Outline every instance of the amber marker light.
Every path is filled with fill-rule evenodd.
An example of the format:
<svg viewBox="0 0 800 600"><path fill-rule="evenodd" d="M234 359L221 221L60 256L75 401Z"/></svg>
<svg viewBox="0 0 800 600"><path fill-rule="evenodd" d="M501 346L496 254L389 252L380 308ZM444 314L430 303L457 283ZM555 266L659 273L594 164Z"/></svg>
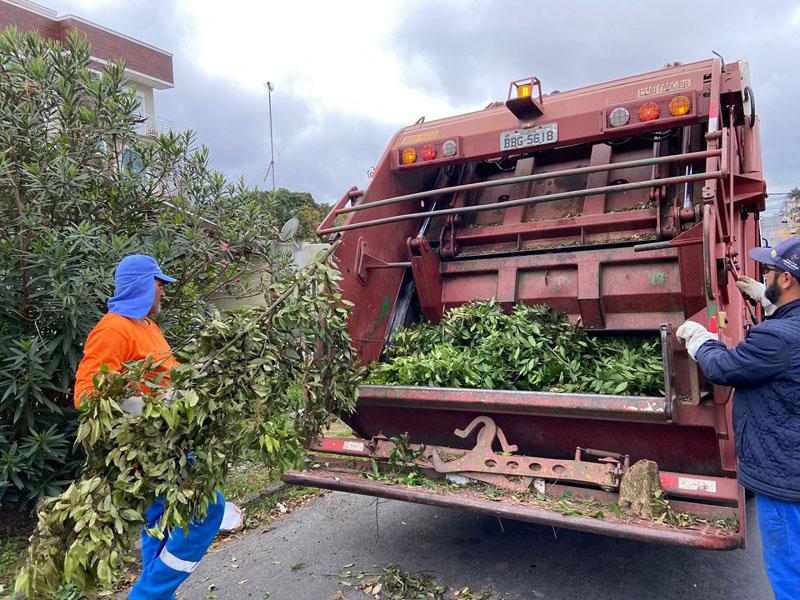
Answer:
<svg viewBox="0 0 800 600"><path fill-rule="evenodd" d="M684 95L680 95L671 99L669 103L669 110L672 116L682 116L688 114L691 109L691 101L689 97Z"/></svg>
<svg viewBox="0 0 800 600"><path fill-rule="evenodd" d="M432 160L436 158L436 148L431 144L426 144L422 149L422 160L427 161Z"/></svg>
<svg viewBox="0 0 800 600"><path fill-rule="evenodd" d="M532 91L532 84L522 84L517 87L517 98L524 98L531 97Z"/></svg>
<svg viewBox="0 0 800 600"><path fill-rule="evenodd" d="M638 113L641 121L651 121L656 119L659 117L660 111L658 105L652 102L647 102L640 107Z"/></svg>
<svg viewBox="0 0 800 600"><path fill-rule="evenodd" d="M402 151L401 159L403 164L407 165L408 164L413 164L417 159L417 151L413 148L407 148Z"/></svg>

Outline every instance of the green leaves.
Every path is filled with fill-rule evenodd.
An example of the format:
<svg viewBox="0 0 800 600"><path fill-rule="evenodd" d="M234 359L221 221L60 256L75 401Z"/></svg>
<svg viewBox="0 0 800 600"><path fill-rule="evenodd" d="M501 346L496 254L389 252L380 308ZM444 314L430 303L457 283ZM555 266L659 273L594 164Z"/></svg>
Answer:
<svg viewBox="0 0 800 600"><path fill-rule="evenodd" d="M0 340L0 505L23 504L58 493L83 469L80 481L44 504L29 560L16 586L39 599L68 579L80 589L109 585L123 566L121 557L145 507L156 497L165 498L165 512L154 533L185 526L194 514L203 514L228 465L243 449L254 449L279 470L300 460L305 443L335 413L354 407L358 372L346 332L347 307L339 301L336 270L326 265L294 274L286 272L290 259L277 250L277 233L289 213L297 213L307 236L323 209L309 197L281 190L273 195L232 184L210 167L209 150L198 145L192 132L170 132L146 141L137 134L138 104L121 63L109 63L101 74L90 69L91 50L85 37L71 31L62 43L10 29L0 34ZM106 310L106 300L113 291L113 270L123 255L149 253L178 281L169 287L158 321L185 364L173 373L170 404L157 393L147 398L142 418L124 416L118 405L143 378L147 364L131 365L123 377L101 372L96 381L100 396L81 407L79 429L71 397L73 379L87 335ZM250 297L264 292L266 307L219 316L212 304L221 297Z"/></svg>
<svg viewBox="0 0 800 600"><path fill-rule="evenodd" d="M400 331L385 352L388 361L372 364L368 382L377 384L430 386L635 395L663 395L663 371L659 341L633 337L617 338L589 337L584 330L571 324L566 316L556 313L546 306L515 306L511 313L504 313L496 301L476 301L449 311L438 326L425 323Z"/></svg>
<svg viewBox="0 0 800 600"><path fill-rule="evenodd" d="M256 452L267 467L278 473L301 461L306 444L337 414L354 409L361 374L348 335L337 283L338 273L324 264L284 276L265 290L266 305L225 314L214 312L179 353L181 365L173 370L170 379L144 398L142 417L129 417L118 405L147 379L149 361L126 364L126 374L100 372L94 382L99 393L82 404L78 439L87 456L81 478L57 498L48 499L39 514L39 525L29 551L28 561L18 577L16 589L32 597L44 597L63 582L72 582L81 590L112 587L121 570L145 510L157 497L164 502L164 514L149 532L156 537L173 528L185 528L194 516L203 517L225 478L229 464Z"/></svg>
<svg viewBox="0 0 800 600"><path fill-rule="evenodd" d="M0 275L0 422L5 433L0 440L0 457L6 456L6 468L0 472L0 506L30 504L43 495L54 493L77 474L83 459L81 447L73 447L77 414L70 408L73 380L87 334L106 310L106 301L113 291L113 269L124 255L143 252L156 257L164 271L179 278L168 290L158 320L172 344L189 339L213 309L212 301L222 296L252 296L281 274L289 261L277 249L277 233L285 220L277 202L271 211L263 193L230 183L210 167L208 150L198 145L192 132L169 132L155 139L142 139L137 132L137 116L141 111L121 63L109 63L101 74L91 69L88 40L72 30L62 44L11 28L0 34ZM28 436L42 434L55 426L54 435L64 436L68 444L48 447L18 462L12 460ZM135 169L126 167L126 158L135 157Z"/></svg>

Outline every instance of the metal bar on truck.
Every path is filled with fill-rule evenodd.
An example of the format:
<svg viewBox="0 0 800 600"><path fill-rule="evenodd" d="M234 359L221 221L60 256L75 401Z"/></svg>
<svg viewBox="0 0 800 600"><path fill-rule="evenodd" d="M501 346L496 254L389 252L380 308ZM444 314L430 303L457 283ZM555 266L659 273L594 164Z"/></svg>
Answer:
<svg viewBox="0 0 800 600"><path fill-rule="evenodd" d="M508 241L529 240L538 241L581 234L581 230L587 233L604 233L609 226L609 213L614 215L613 223L615 232L632 231L643 229L655 229L657 220L657 209L650 208L619 212L566 217L545 221L516 223L508 225L490 225L458 229L456 236L458 248L485 243L499 243Z"/></svg>
<svg viewBox="0 0 800 600"><path fill-rule="evenodd" d="M628 191L695 181L719 179L724 175L720 170L712 172L656 179L647 181L605 186L591 189L576 190L554 194L511 200L492 204L469 206L391 216L374 220L317 230L318 235L324 235L392 223L423 218L495 210L501 210L512 207L537 204L573 198Z"/></svg>
<svg viewBox="0 0 800 600"><path fill-rule="evenodd" d="M547 415L570 416L585 419L620 419L626 421L665 423L667 419L666 397L644 396L620 396L597 394L581 394L457 388L443 388L408 386L360 385L359 390L359 404L365 407L380 406L400 406L411 408L457 410L476 412L527 415Z"/></svg>
<svg viewBox="0 0 800 600"><path fill-rule="evenodd" d="M474 183L458 185L398 196L382 200L351 206L337 207L333 210L337 214L343 214L410 200L421 199L455 192L459 192L498 186L507 185L568 176L653 165L665 163L689 161L704 159L721 156L721 150L706 151L697 152L642 159L562 170Z"/></svg>
<svg viewBox="0 0 800 600"><path fill-rule="evenodd" d="M633 247L634 252L641 252L658 250L695 245L699 245L703 242L702 238L690 238L692 239L680 240L670 240L661 242L657 242L638 244Z"/></svg>

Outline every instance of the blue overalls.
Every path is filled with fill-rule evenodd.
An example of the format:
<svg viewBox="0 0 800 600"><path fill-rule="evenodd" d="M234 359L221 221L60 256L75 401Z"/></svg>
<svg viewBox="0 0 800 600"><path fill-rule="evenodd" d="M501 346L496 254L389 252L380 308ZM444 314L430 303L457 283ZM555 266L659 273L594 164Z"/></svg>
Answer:
<svg viewBox="0 0 800 600"><path fill-rule="evenodd" d="M203 521L192 520L188 527L188 534L184 534L184 529L169 530L162 541L147 534L144 527L142 531L142 573L135 583L128 596L129 600L173 600L177 588L193 571L218 533L225 512L225 499L218 490L215 502L209 504L207 516ZM146 527L152 528L157 523L164 511L163 500L157 499L145 512Z"/></svg>

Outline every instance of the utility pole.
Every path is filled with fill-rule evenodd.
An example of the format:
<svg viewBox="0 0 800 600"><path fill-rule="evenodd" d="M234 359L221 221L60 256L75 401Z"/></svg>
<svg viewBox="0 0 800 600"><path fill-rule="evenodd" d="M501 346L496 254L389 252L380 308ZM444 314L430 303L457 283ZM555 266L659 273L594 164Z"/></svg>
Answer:
<svg viewBox="0 0 800 600"><path fill-rule="evenodd" d="M272 116L271 93L274 89L273 84L268 81L265 85L268 91L269 119L270 150L270 161L267 176L271 174L272 182L272 191L275 192L275 173L274 150Z"/></svg>

